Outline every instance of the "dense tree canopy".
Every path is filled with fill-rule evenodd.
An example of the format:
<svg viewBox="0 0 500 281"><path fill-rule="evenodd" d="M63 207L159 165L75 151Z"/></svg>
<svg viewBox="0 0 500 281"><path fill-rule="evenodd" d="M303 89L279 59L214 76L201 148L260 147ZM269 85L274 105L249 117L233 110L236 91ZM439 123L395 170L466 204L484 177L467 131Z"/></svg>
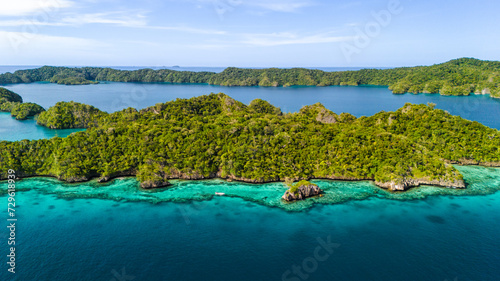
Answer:
<svg viewBox="0 0 500 281"><path fill-rule="evenodd" d="M17 102L22 103L23 101L21 96L5 88L1 87L0 88L0 104L6 102Z"/></svg>
<svg viewBox="0 0 500 281"><path fill-rule="evenodd" d="M172 178L198 179L216 177L257 182L293 180L316 178L347 179L371 179L381 183L400 183L409 179L447 186L462 180L460 173L447 163L456 162L496 165L500 162L500 135L498 131L427 106L409 104L394 112L382 112L370 117L357 118L348 114L337 115L318 104L306 107L298 113L285 114L265 101L257 100L247 106L223 94L211 95L163 103L138 111L131 108L110 114L105 114L91 110L83 110L92 121L86 123L87 130L66 137L32 141L0 142L0 178L6 178L6 169L15 169L20 176L48 175L69 181L80 181L98 177L103 180L122 175L136 175L139 181L147 186L158 186ZM83 121L73 116L85 105L70 103L59 103L46 112L55 126L75 127Z"/></svg>
<svg viewBox="0 0 500 281"><path fill-rule="evenodd" d="M15 93L4 88L0 87L0 111L7 112L11 112L11 116L15 117L18 120L23 120L36 115L46 110L38 104L32 103L23 103L22 97Z"/></svg>
<svg viewBox="0 0 500 281"><path fill-rule="evenodd" d="M493 97L500 97L500 61L484 61L471 58L461 58L444 63L428 66L407 67L390 69L365 69L357 71L349 71L329 72L301 68L283 69L274 68L264 69L245 69L230 67L219 73L144 69L133 71L125 71L106 68L87 67L79 68L55 67L45 66L37 69L21 70L0 75L0 84L15 83L27 83L41 81L72 85L96 83L97 81L139 82L196 83L205 83L228 86L291 86L296 85L319 86L342 85L381 85L388 86L395 94L408 93L439 93L443 95L468 95L472 93L489 93Z"/></svg>
<svg viewBox="0 0 500 281"><path fill-rule="evenodd" d="M19 120L23 120L28 118L29 117L37 115L45 111L45 109L39 105L35 103L20 103L18 104L12 108L11 115L17 119Z"/></svg>
<svg viewBox="0 0 500 281"><path fill-rule="evenodd" d="M107 114L92 106L71 101L72 102L59 102L48 110L40 114L37 120L38 124L54 129L86 128L87 128L96 123L98 118Z"/></svg>

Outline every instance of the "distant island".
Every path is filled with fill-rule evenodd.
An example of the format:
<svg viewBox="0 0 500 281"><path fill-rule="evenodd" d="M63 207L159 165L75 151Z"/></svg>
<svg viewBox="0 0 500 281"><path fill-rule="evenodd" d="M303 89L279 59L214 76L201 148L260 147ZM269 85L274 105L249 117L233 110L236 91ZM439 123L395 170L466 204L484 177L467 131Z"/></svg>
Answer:
<svg viewBox="0 0 500 281"><path fill-rule="evenodd" d="M335 114L319 103L304 107L297 113L282 113L280 109L263 100L257 99L246 105L220 93L162 103L138 111L132 108L109 114L89 105L72 102L60 102L38 115L38 123L51 128L88 128L83 132L74 133L65 138L0 142L0 179L6 179L8 169L14 169L19 177L51 176L67 182L79 182L97 178L101 183L122 176L135 176L143 188L166 187L171 179L197 179L220 178L255 183L317 179L352 180L371 180L381 187L393 190L404 190L423 184L465 189L466 185L461 174L452 164L500 166L500 132L482 125L434 108L434 104L422 105L407 104L395 112L381 112L369 117L357 118L347 113Z"/></svg>
<svg viewBox="0 0 500 281"><path fill-rule="evenodd" d="M102 81L129 82L201 83L228 86L321 86L344 85L354 86L363 85L373 85L388 86L394 94L413 93L438 93L442 95L467 96L472 93L479 94L490 94L491 97L500 98L500 61L485 61L472 58L461 58L443 63L430 66L404 67L389 69L365 69L357 71L347 71L329 72L301 68L283 69L276 68L262 69L247 69L230 67L219 73L205 72L180 71L165 69L157 70L145 69L130 71L107 68L91 67L74 68L45 66L37 69L19 70L13 73L0 74L0 84L25 83L38 82L42 81L70 85L93 84Z"/></svg>

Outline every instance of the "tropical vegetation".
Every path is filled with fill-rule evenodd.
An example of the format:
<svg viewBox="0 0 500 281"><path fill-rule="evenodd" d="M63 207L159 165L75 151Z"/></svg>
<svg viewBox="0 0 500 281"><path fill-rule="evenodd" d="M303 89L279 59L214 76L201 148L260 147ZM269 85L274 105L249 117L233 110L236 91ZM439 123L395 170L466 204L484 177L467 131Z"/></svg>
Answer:
<svg viewBox="0 0 500 281"><path fill-rule="evenodd" d="M442 95L453 95L458 96L475 94L489 94L493 97L500 97L500 61L485 61L472 58L461 58L430 66L404 67L389 69L364 69L357 71L348 71L328 72L317 70L300 68L284 69L275 68L263 69L246 69L230 67L220 73L206 72L177 71L165 69L158 70L146 69L131 71L92 67L74 68L45 66L37 69L23 70L0 75L0 84L17 83L28 83L42 81L71 85L96 83L100 81L135 82L197 83L204 83L228 86L289 86L374 85L388 86L394 94L411 93L438 93Z"/></svg>
<svg viewBox="0 0 500 281"><path fill-rule="evenodd" d="M6 112L10 112L12 117L14 117L18 120L24 120L30 117L35 116L46 110L38 104L32 103L23 103L22 97L15 93L7 89L0 87L0 111Z"/></svg>
<svg viewBox="0 0 500 281"><path fill-rule="evenodd" d="M14 169L19 176L46 175L69 181L82 181L94 178L105 181L117 176L134 175L145 187L167 185L171 178L200 179L217 177L250 182L293 181L319 178L356 180L365 179L382 183L425 182L446 186L462 181L462 176L450 163L477 164L495 166L500 164L500 132L427 105L408 104L395 112L381 112L373 116L357 118L349 114L335 114L320 104L307 106L297 113L285 113L264 100L255 100L248 106L223 94L212 94L188 99L179 99L140 110L130 108L110 114L103 113L92 107L74 103L59 103L40 116L39 123L55 128L87 127L87 131L74 133L65 138L0 142L0 178L5 180L7 169Z"/></svg>

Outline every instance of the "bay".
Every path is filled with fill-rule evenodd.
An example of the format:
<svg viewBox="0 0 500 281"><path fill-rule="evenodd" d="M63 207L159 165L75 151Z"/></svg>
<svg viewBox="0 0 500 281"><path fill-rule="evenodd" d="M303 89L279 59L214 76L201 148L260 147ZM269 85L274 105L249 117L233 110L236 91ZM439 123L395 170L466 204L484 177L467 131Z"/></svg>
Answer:
<svg viewBox="0 0 500 281"><path fill-rule="evenodd" d="M369 86L294 87L229 87L201 84L134 83L105 82L95 85L87 85L71 86L48 83L39 83L7 85L5 87L23 96L25 102L34 102L40 104L46 109L60 101L74 101L93 105L104 111L113 112L129 107L140 109L179 98L189 98L206 94L222 92L234 98L247 104L254 99L258 98L266 100L279 107L285 112L298 112L302 106L320 102L329 109L337 113L348 112L358 117L363 116L369 116L381 111L394 111L409 102L419 104L435 103L436 107L469 120L476 121L492 128L500 129L500 99L493 99L486 95L474 95L466 97L443 96L435 94L415 94L393 95L387 87ZM16 140L27 138L36 139L46 137L43 135L31 136L13 127L11 137L1 133L0 139ZM7 115L0 115L0 124L7 122ZM29 123L19 123L20 128Z"/></svg>
<svg viewBox="0 0 500 281"><path fill-rule="evenodd" d="M61 129L55 130L51 129L41 126L37 125L34 119L23 120L21 121L11 117L9 113L4 112L0 112L0 140L15 141L25 139L33 140L40 139L48 139L54 137L65 137L69 135L74 132L83 131L82 129Z"/></svg>

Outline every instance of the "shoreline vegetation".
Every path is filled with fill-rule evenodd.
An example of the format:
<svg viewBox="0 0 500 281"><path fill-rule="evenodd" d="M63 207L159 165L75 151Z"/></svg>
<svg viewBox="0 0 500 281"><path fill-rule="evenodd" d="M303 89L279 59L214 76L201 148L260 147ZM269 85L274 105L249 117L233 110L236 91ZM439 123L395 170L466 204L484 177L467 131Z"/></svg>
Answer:
<svg viewBox="0 0 500 281"><path fill-rule="evenodd" d="M34 103L23 103L22 97L15 93L4 88L0 87L0 112L10 112L12 117L13 117L17 120L25 120L29 118L37 115L46 110L39 105Z"/></svg>
<svg viewBox="0 0 500 281"><path fill-rule="evenodd" d="M180 71L164 69L159 70L145 69L129 71L97 67L86 67L78 68L45 66L37 69L21 70L0 75L0 84L10 84L40 82L48 82L69 85L83 85L100 83L98 81L135 82L198 83L226 86L267 86L271 87L304 86L331 86L336 85L347 86L370 85L388 86L391 91L395 94L414 93L432 93L444 95L465 96L472 94L488 94L494 98L500 98L500 61L485 61L472 58L461 58L430 66L404 67L389 69L364 69L356 71L347 71L329 72L301 68L281 69L277 68L259 69L248 69L231 67L227 68L221 73L209 72Z"/></svg>
<svg viewBox="0 0 500 281"><path fill-rule="evenodd" d="M500 188L500 169L477 166L466 166L454 165L463 175L468 184L466 189L454 189L435 187L426 185L406 191L395 192L378 187L370 181L359 181L355 182L330 180L314 180L310 182L318 185L322 191L319 195L310 197L306 200L300 200L291 202L281 199L285 192L291 186L286 183L279 182L260 184L255 184L232 181L222 179L194 180L172 180L169 188L153 189L144 189L139 187L139 183L135 177L119 177L104 183L98 183L96 178L87 182L69 183L61 181L56 178L43 176L37 177L23 178L17 182L16 189L21 192L35 190L47 194L53 194L60 198L74 199L91 198L111 200L123 202L148 202L154 204L169 202L184 203L188 202L210 200L216 197L215 192L224 192L226 197L238 198L265 206L282 208L287 211L302 211L310 208L317 204L322 205L339 204L354 200L363 200L371 198L378 198L390 200L420 200L433 196L477 196L490 195L498 192ZM5 194L6 189L0 189L0 195Z"/></svg>
<svg viewBox="0 0 500 281"><path fill-rule="evenodd" d="M369 117L357 118L347 113L335 114L319 103L304 107L297 113L282 113L280 109L260 99L253 100L248 106L221 93L163 103L138 111L132 108L109 114L91 106L72 102L60 102L39 115L38 123L51 128L88 128L83 132L78 132L66 137L30 141L0 142L0 180L5 179L7 169L14 169L20 177L49 176L68 182L84 182L96 177L100 183L119 177L135 176L143 189L168 186L171 179L196 180L218 178L252 183L283 182L316 179L349 180L368 180L385 189L403 191L422 184L454 188L466 188L463 175L450 164L478 165L500 167L500 132L482 125L434 108L434 104L418 105L408 104L395 112L381 112Z"/></svg>

